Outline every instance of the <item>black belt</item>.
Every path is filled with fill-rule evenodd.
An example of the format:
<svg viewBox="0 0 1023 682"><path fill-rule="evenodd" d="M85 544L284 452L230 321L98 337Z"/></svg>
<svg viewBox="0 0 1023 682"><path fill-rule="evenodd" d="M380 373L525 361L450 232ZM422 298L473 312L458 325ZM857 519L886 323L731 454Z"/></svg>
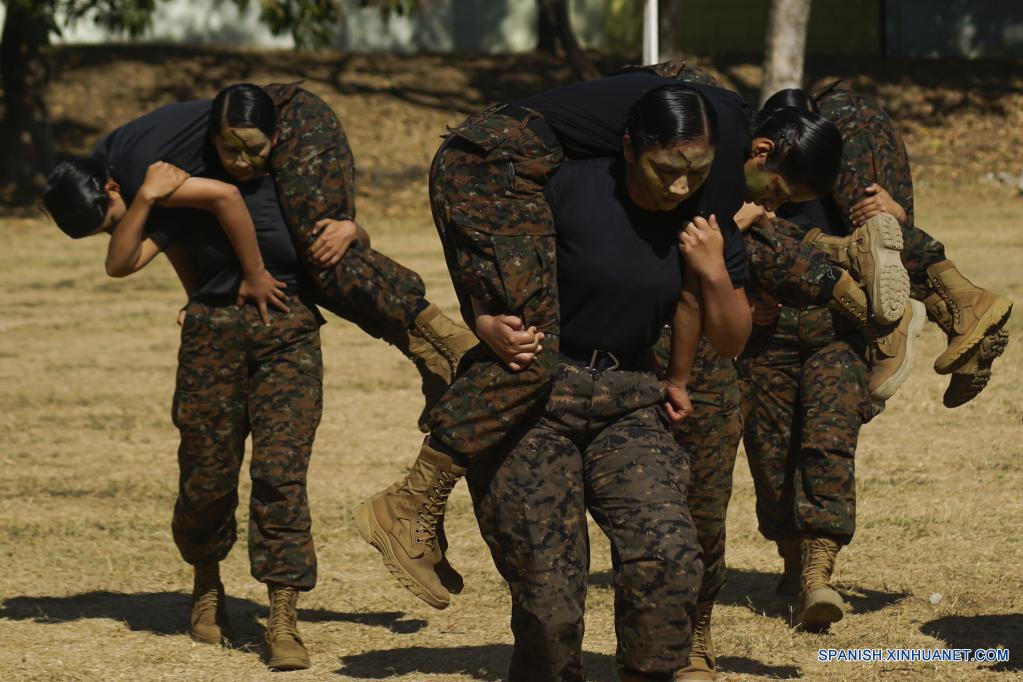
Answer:
<svg viewBox="0 0 1023 682"><path fill-rule="evenodd" d="M614 370L623 371L646 371L653 368L653 356L652 351L648 349L638 353L625 354L596 349L580 349L562 346L559 353L561 361L582 366L593 371L601 372Z"/></svg>
<svg viewBox="0 0 1023 682"><path fill-rule="evenodd" d="M525 126L534 132L548 148L553 149L560 148L561 143L545 119L539 112L516 105L506 105L495 110L495 114L505 116L521 122L525 122Z"/></svg>

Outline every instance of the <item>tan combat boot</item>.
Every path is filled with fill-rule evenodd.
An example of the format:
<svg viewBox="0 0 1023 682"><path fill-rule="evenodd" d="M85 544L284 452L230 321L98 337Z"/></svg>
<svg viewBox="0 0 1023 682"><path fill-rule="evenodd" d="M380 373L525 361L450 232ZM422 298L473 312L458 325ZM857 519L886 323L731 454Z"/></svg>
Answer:
<svg viewBox="0 0 1023 682"><path fill-rule="evenodd" d="M713 602L705 602L697 604L695 619L693 625L692 640L688 665L676 673L674 677L674 681L704 681L716 679L716 660L713 647L711 632L711 618Z"/></svg>
<svg viewBox="0 0 1023 682"><path fill-rule="evenodd" d="M454 379L460 361L464 353L480 343L476 336L462 324L448 317L434 304L429 304L416 318L413 326L409 330L409 336L399 347L415 364L422 378L422 390L425 400L425 406L419 418L419 427L426 433L425 419L430 410Z"/></svg>
<svg viewBox="0 0 1023 682"><path fill-rule="evenodd" d="M209 644L219 644L228 638L228 623L226 613L226 598L224 588L220 578L218 561L194 566L194 574L189 633L194 641Z"/></svg>
<svg viewBox="0 0 1023 682"><path fill-rule="evenodd" d="M297 611L298 591L292 587L268 585L269 605L269 612L265 637L267 649L267 666L273 670L296 670L309 668L311 664L308 652L297 630Z"/></svg>
<svg viewBox="0 0 1023 682"><path fill-rule="evenodd" d="M418 458L403 481L384 490L360 504L353 513L356 528L364 540L381 552L385 566L400 584L434 608L443 609L450 604L450 593L444 586L437 572L437 566L443 559L437 536L437 525L454 485L465 473L465 469L457 465L446 455L430 447L424 442Z"/></svg>
<svg viewBox="0 0 1023 682"><path fill-rule="evenodd" d="M820 537L806 537L802 542L803 564L801 578L801 590L798 602L798 615L796 625L804 630L818 632L826 630L831 623L841 620L844 614L845 603L830 583L836 557L841 547L837 542L828 538Z"/></svg>
<svg viewBox="0 0 1023 682"><path fill-rule="evenodd" d="M802 567L802 554L801 541L796 537L777 541L777 552L784 562L783 573L776 587L776 594L791 597L797 596L800 590Z"/></svg>
<svg viewBox="0 0 1023 682"><path fill-rule="evenodd" d="M870 340L878 338L890 332L892 328L888 325L881 326L871 314L870 307L866 293L847 271L839 270L839 277L832 291L832 297L828 304L829 309L842 315L854 325L866 339Z"/></svg>
<svg viewBox="0 0 1023 682"><path fill-rule="evenodd" d="M895 324L902 318L909 296L910 284L908 274L901 260L901 251L903 244L901 228L897 220L888 214L882 213L870 219L846 237L833 237L813 228L802 240L825 252L835 264L848 270L864 286L874 316L881 325Z"/></svg>
<svg viewBox="0 0 1023 682"><path fill-rule="evenodd" d="M939 374L949 374L966 364L985 336L995 336L1008 320L1013 304L1007 299L975 286L960 273L951 261L946 260L931 266L927 269L930 284L944 304L945 311L931 310L938 307L931 296L925 300L932 315L945 330L948 336L948 348L935 360L934 369ZM944 317L945 325L938 317Z"/></svg>
<svg viewBox="0 0 1023 682"><path fill-rule="evenodd" d="M1008 343L1008 332L1000 328L995 334L985 336L981 342L980 346L970 357L966 363L952 373L950 383L943 396L943 404L950 409L966 403L977 395L985 388L991 377L993 361L1003 353Z"/></svg>
<svg viewBox="0 0 1023 682"><path fill-rule="evenodd" d="M869 391L872 398L885 401L891 397L909 376L914 358L915 338L921 334L926 318L926 309L923 303L911 299L899 326L891 333L872 342L867 354L870 366Z"/></svg>

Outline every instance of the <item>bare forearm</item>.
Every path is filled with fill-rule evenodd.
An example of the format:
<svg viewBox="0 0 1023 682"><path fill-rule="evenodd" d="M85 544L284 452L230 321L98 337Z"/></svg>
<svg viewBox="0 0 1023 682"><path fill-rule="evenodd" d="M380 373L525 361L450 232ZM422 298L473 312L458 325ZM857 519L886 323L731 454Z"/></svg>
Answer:
<svg viewBox="0 0 1023 682"><path fill-rule="evenodd" d="M144 229L154 202L150 197L146 196L140 191L132 202L129 208L111 235L105 265L107 274L112 277L123 277L136 271L142 252L142 246L145 236Z"/></svg>
<svg viewBox="0 0 1023 682"><path fill-rule="evenodd" d="M723 357L736 357L742 352L752 328L752 319L750 309L743 290L734 288L727 273L701 279L705 332L709 341Z"/></svg>

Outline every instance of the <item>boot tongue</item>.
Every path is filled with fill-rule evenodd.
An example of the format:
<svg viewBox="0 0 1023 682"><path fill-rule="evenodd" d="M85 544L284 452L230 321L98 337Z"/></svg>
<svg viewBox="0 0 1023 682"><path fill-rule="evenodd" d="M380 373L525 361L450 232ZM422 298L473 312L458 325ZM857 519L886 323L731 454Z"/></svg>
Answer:
<svg viewBox="0 0 1023 682"><path fill-rule="evenodd" d="M408 493L413 494L428 495L431 491L431 486L437 476L436 467L424 461L420 461L411 469L402 486L402 491Z"/></svg>

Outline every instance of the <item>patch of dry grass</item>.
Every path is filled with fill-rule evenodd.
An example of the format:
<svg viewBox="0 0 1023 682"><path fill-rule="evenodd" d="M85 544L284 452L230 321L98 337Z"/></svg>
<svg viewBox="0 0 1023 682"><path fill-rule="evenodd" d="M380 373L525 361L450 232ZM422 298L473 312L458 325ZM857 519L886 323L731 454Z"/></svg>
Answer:
<svg viewBox="0 0 1023 682"><path fill-rule="evenodd" d="M258 657L265 591L249 577L244 542L226 560L225 575L236 639L231 650L193 645L185 633L190 575L170 539L169 523L176 487L176 433L169 420L178 332L173 320L183 295L163 261L126 280L109 280L102 274L103 238L71 243L40 219L0 222L0 281L4 314L0 324L0 578L0 669L13 679L272 679ZM885 412L862 432L858 461L859 529L854 543L840 555L838 575L856 612L823 637L788 629L786 608L772 597L780 560L755 529L752 483L740 456L729 520L729 583L715 612L714 635L724 680L783 678L889 680L1023 679L1023 578L1020 573L1023 472L1020 323L1018 314L1009 324L1013 339L987 390L974 403L950 412L939 403L945 382L928 367L944 341L929 324L913 375ZM335 318L323 330L327 400L309 478L320 567L320 585L301 600L302 631L313 654L313 670L287 674L288 679L491 680L504 675L511 649L506 591L476 530L464 485L456 489L448 518L452 562L465 573L468 587L446 612L433 611L397 587L353 530L347 512L363 497L394 479L410 463L421 438L414 425L420 404L415 372L399 353ZM454 314L454 299L431 222L423 177L438 131L460 114L398 95L412 87L407 75L394 72L344 72L349 91L327 95L342 111L363 175L360 214L377 248L425 275L432 299ZM961 269L979 283L1018 299L1023 284L1019 199L990 188L931 183L917 197L917 213L929 230L944 240ZM1015 660L995 670L988 664L822 664L815 661L818 647L932 647L1009 645ZM589 678L610 681L615 647L607 544L595 527L586 645ZM127 62L115 67L139 75L141 102L110 101L111 120L132 115L179 91L145 75L158 67ZM445 81L459 94L462 72L448 62ZM182 88L190 74L159 73ZM55 96L76 102L70 89Z"/></svg>

